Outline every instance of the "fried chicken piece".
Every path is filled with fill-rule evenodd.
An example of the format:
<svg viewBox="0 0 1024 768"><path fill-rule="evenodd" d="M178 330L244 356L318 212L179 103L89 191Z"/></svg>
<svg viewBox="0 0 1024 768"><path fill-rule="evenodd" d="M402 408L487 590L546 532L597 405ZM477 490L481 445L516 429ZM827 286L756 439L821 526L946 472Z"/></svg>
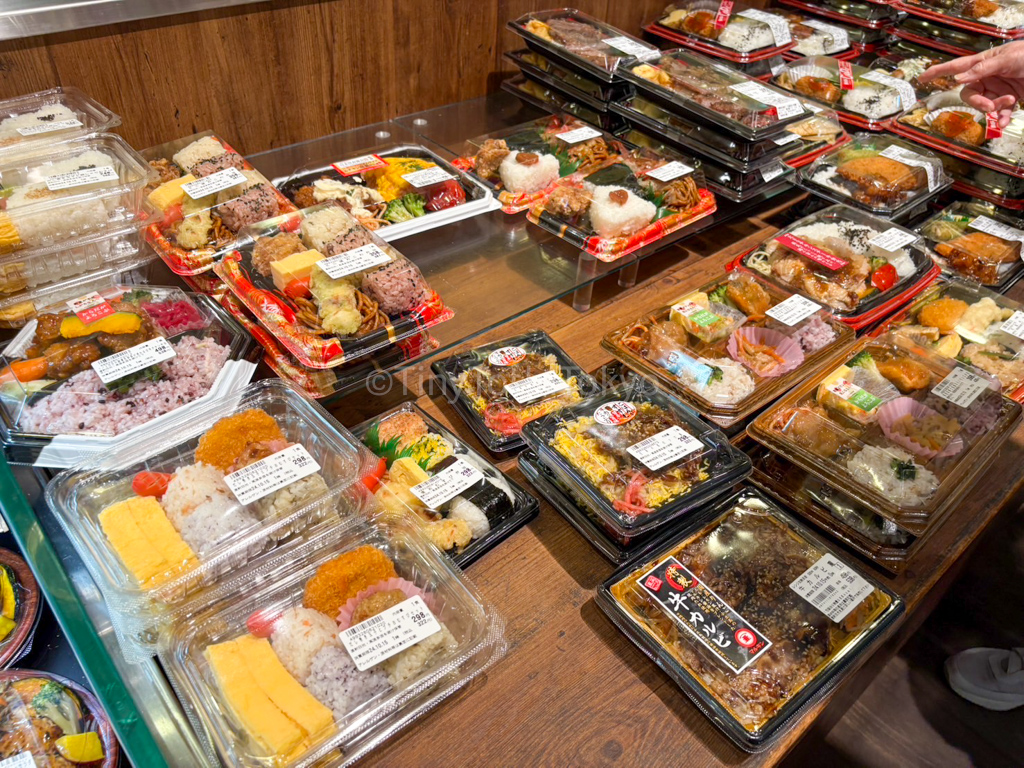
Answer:
<svg viewBox="0 0 1024 768"><path fill-rule="evenodd" d="M931 382L931 375L927 367L916 361L904 358L876 361L878 372L887 379L899 389L901 393L905 394L928 387Z"/></svg>
<svg viewBox="0 0 1024 768"><path fill-rule="evenodd" d="M552 192L545 203L545 210L555 216L561 218L573 218L586 212L590 204L590 197L584 190L570 186L562 186Z"/></svg>
<svg viewBox="0 0 1024 768"><path fill-rule="evenodd" d="M682 24L682 29L688 32L708 39L717 40L721 34L721 30L715 26L716 13L704 10L700 10L687 15Z"/></svg>
<svg viewBox="0 0 1024 768"><path fill-rule="evenodd" d="M475 170L478 176L485 179L490 179L498 176L498 168L510 151L505 141L501 139L487 139L475 156Z"/></svg>
<svg viewBox="0 0 1024 768"><path fill-rule="evenodd" d="M744 279L740 278L729 282L726 289L726 295L741 311L748 315L763 315L771 306L771 298L765 289L753 279Z"/></svg>
<svg viewBox="0 0 1024 768"><path fill-rule="evenodd" d="M398 589L393 589L374 593L359 602L352 614L351 621L352 626L375 616L391 608L408 599L405 593Z"/></svg>
<svg viewBox="0 0 1024 768"><path fill-rule="evenodd" d="M271 264L288 256L308 250L299 237L293 233L282 233L275 236L259 238L256 242L251 257L252 266L262 275L268 278L271 274Z"/></svg>
<svg viewBox="0 0 1024 768"><path fill-rule="evenodd" d="M796 91L810 97L832 104L838 102L842 95L841 89L830 80L825 78L810 76L805 76L798 79L793 86Z"/></svg>
<svg viewBox="0 0 1024 768"><path fill-rule="evenodd" d="M945 138L976 146L982 144L985 139L985 129L970 113L955 111L947 111L939 114L931 123L931 129Z"/></svg>
<svg viewBox="0 0 1024 768"><path fill-rule="evenodd" d="M944 297L927 304L918 312L918 321L921 325L934 327L944 334L952 332L959 321L968 308L968 304L962 300Z"/></svg>
<svg viewBox="0 0 1024 768"><path fill-rule="evenodd" d="M302 187L294 194L293 199L294 204L300 208L304 208L313 206L317 204L314 195L314 189L312 185L307 185Z"/></svg>
<svg viewBox="0 0 1024 768"><path fill-rule="evenodd" d="M867 204L899 202L905 193L921 188L926 182L926 175L924 169L906 165L896 160L880 156L856 158L840 165L836 172L843 178L853 182L861 189L853 195L858 201Z"/></svg>
<svg viewBox="0 0 1024 768"><path fill-rule="evenodd" d="M995 13L1000 9L1000 5L992 0L964 0L962 7L962 13L965 15L975 19L979 19L987 17Z"/></svg>
<svg viewBox="0 0 1024 768"><path fill-rule="evenodd" d="M969 254L980 260L1001 263L1013 263L1020 257L1021 247L1021 242L1008 242L988 233L976 231L968 233L936 246L936 250L940 255L949 256L959 251Z"/></svg>

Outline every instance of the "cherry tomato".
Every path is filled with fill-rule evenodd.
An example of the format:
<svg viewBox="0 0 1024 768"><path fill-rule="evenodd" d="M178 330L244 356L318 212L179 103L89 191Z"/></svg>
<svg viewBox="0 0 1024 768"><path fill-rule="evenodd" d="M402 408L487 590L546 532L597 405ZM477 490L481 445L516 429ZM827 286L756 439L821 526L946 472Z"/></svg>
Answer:
<svg viewBox="0 0 1024 768"><path fill-rule="evenodd" d="M173 475L165 473L144 471L136 474L132 482L132 489L137 495L142 496L162 497L166 492L170 481Z"/></svg>
<svg viewBox="0 0 1024 768"><path fill-rule="evenodd" d="M180 203L169 206L164 212L162 223L162 227L165 229L184 218L182 205Z"/></svg>
<svg viewBox="0 0 1024 768"><path fill-rule="evenodd" d="M284 287L284 294L293 299L298 298L307 298L311 295L309 287L309 277L299 279L293 279Z"/></svg>
<svg viewBox="0 0 1024 768"><path fill-rule="evenodd" d="M385 458L380 458L378 463L375 469L361 479L363 483L371 493L375 492L380 484L380 481L386 471L387 465Z"/></svg>
<svg viewBox="0 0 1024 768"><path fill-rule="evenodd" d="M281 614L265 611L257 611L248 618L246 624L248 629L251 634L258 638L268 638L272 635L275 626Z"/></svg>
<svg viewBox="0 0 1024 768"><path fill-rule="evenodd" d="M881 292L891 288L897 281L898 275L895 268L892 264L885 264L875 271L871 278L871 285Z"/></svg>

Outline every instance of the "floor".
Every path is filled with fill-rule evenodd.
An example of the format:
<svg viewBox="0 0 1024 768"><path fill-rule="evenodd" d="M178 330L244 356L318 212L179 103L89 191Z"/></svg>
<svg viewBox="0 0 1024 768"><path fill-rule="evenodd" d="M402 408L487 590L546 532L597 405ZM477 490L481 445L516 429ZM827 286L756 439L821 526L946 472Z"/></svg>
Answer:
<svg viewBox="0 0 1024 768"><path fill-rule="evenodd" d="M886 667L828 735L817 757L830 768L966 768L1011 768L1024 765L1024 707L1005 713L991 712L964 701L947 687L942 668L946 656L973 646L1024 647L1024 514L1019 513L1000 515L978 545L962 575L925 624Z"/></svg>

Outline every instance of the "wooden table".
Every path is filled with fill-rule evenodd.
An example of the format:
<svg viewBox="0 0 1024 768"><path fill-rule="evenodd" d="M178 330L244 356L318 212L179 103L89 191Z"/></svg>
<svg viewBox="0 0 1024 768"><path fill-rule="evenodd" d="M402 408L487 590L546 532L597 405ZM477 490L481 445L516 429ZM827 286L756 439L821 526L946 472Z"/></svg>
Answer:
<svg viewBox="0 0 1024 768"><path fill-rule="evenodd" d="M611 765L663 766L776 765L792 752L794 764L801 749L810 750L928 615L948 588L972 543L1002 509L1019 506L1024 481L1018 469L1024 459L1024 426L1016 432L965 503L924 546L901 577L887 577L879 571L873 573L904 598L907 613L896 631L827 697L809 710L767 751L752 756L736 748L643 653L624 637L594 604L593 590L615 569L546 502L533 522L469 568L468 575L505 618L509 652L488 674L375 752L366 763L384 766L588 766ZM600 347L602 334L716 276L726 263L777 229L773 210L697 238L641 264L641 282L582 316L557 301L474 339L470 347L537 327L547 330L585 369L592 370L611 359ZM394 400L411 398L481 451L486 453L444 398L435 393L426 364L405 370L400 387L387 398L348 398L333 411L347 425L384 410ZM500 462L501 468L524 484L514 459ZM664 273L666 261L677 261L679 266Z"/></svg>

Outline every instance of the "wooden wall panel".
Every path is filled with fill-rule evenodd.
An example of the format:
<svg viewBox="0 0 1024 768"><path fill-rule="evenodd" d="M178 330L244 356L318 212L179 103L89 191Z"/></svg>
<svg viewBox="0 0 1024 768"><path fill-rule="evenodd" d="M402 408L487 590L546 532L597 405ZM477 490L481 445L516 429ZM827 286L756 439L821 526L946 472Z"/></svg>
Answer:
<svg viewBox="0 0 1024 768"><path fill-rule="evenodd" d="M141 148L211 127L245 153L257 152L464 99L477 97L497 88L502 72L511 69L501 54L523 43L505 27L506 21L527 12L557 4L524 0L384 0L370 5L354 0L281 0L229 9L170 17L0 43L0 99L59 85L77 85L123 117L121 132L130 143ZM579 0L577 7L633 33L664 6L663 0Z"/></svg>

